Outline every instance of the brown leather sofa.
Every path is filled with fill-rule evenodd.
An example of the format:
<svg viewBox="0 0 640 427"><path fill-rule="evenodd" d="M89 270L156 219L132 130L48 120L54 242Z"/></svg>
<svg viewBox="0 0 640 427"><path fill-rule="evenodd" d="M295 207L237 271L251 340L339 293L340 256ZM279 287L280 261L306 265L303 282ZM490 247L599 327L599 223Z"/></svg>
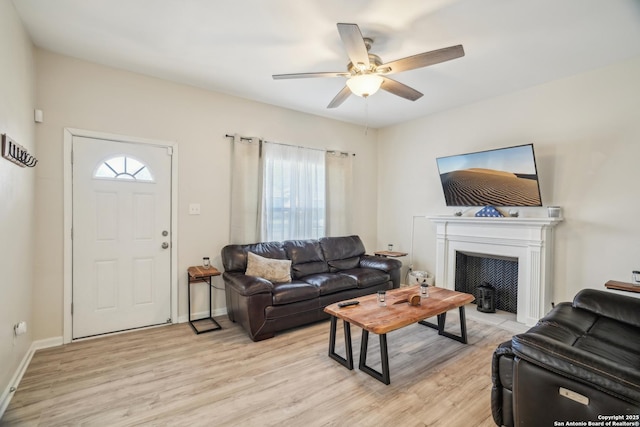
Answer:
<svg viewBox="0 0 640 427"><path fill-rule="evenodd" d="M640 299L598 290L586 289L579 292L571 303L559 303L535 326L525 333L514 336L512 340L501 344L494 353L492 368L492 414L497 425L510 426L542 426L565 425L570 421L577 425L638 425L640 410ZM605 424L609 422L631 422L631 424Z"/></svg>
<svg viewBox="0 0 640 427"><path fill-rule="evenodd" d="M229 319L242 325L253 341L258 341L273 337L275 332L321 320L330 317L322 310L329 304L388 289L399 287L401 262L395 259L366 255L364 245L358 236L328 237L317 240L298 240L225 246L221 252L224 270L223 277L225 285L227 310ZM273 283L260 277L246 275L248 251L265 258L291 260L291 283Z"/></svg>

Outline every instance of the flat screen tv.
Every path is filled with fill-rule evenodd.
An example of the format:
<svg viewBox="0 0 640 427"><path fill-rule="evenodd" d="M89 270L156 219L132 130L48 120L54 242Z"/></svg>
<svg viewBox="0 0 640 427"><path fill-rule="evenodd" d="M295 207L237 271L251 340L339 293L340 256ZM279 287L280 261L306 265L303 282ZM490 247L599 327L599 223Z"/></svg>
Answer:
<svg viewBox="0 0 640 427"><path fill-rule="evenodd" d="M447 206L542 206L533 144L523 145L437 158L437 164Z"/></svg>

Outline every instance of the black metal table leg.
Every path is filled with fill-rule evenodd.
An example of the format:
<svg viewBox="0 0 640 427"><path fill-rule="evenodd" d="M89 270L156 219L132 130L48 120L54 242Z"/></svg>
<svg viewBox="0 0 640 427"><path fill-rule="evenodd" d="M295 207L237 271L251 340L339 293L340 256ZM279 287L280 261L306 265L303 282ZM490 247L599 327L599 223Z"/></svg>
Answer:
<svg viewBox="0 0 640 427"><path fill-rule="evenodd" d="M390 385L390 376L388 356L387 339L386 334L379 334L381 359L382 372L377 371L366 364L369 332L363 329L362 334L361 346L359 364L359 369L387 385Z"/></svg>
<svg viewBox="0 0 640 427"><path fill-rule="evenodd" d="M190 325L194 330L197 334L198 332L194 325L193 325L191 317L191 307L190 288L191 288L190 277L191 276L187 275L188 299L188 321Z"/></svg>
<svg viewBox="0 0 640 427"><path fill-rule="evenodd" d="M335 347L337 323L337 319L335 316L331 316L329 351L328 353L329 357L351 370L353 369L353 364L352 345L350 329L350 324L346 321L343 320L344 335L345 343L345 354L346 358L344 358L335 352Z"/></svg>
<svg viewBox="0 0 640 427"><path fill-rule="evenodd" d="M204 333L222 329L221 325L213 318L212 313L212 276L208 276L208 280L206 280L201 276L197 281L188 276L188 280L187 284L188 288L188 320L190 325L196 334ZM200 281L209 284L209 317L206 317L198 319L192 319L191 312L191 299L190 294L191 284L198 281ZM201 327L202 329L197 328L195 323L203 320L207 320L209 324L209 327Z"/></svg>
<svg viewBox="0 0 640 427"><path fill-rule="evenodd" d="M467 336L466 319L465 308L466 307L462 306L459 309L459 313L461 328L461 338L460 342L467 344Z"/></svg>
<svg viewBox="0 0 640 427"><path fill-rule="evenodd" d="M466 323L465 306L459 307L461 335L456 335L445 331L446 312L441 314L437 316L437 320L438 324L436 325L425 320L418 322L422 325L438 330L438 334L462 343L467 345L467 334Z"/></svg>

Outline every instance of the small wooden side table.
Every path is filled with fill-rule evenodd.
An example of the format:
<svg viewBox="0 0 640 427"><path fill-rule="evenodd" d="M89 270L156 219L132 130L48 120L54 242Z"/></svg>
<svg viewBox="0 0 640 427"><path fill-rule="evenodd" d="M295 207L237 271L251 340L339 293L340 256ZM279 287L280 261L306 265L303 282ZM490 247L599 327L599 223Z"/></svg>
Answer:
<svg viewBox="0 0 640 427"><path fill-rule="evenodd" d="M405 252L389 251L378 251L373 253L377 256L388 257L403 257L408 255L409 254Z"/></svg>
<svg viewBox="0 0 640 427"><path fill-rule="evenodd" d="M193 266L188 268L188 313L189 323L197 335L203 333L223 329L212 316L212 290L213 286L212 281L212 276L217 276L221 274L216 268L212 267L206 268L203 266ZM191 319L191 300L190 293L191 285L195 283L207 283L209 286L209 316L204 318L196 319Z"/></svg>
<svg viewBox="0 0 640 427"><path fill-rule="evenodd" d="M618 290L631 292L640 293L640 285L635 285L631 283L610 280L605 284L605 288Z"/></svg>

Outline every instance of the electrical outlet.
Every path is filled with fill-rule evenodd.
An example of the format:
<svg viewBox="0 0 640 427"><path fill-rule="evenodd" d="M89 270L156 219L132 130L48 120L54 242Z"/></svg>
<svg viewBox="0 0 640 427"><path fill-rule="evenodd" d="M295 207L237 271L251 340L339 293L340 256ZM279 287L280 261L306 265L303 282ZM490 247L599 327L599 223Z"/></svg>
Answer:
<svg viewBox="0 0 640 427"><path fill-rule="evenodd" d="M193 203L189 204L189 215L200 215L200 204L198 203Z"/></svg>
<svg viewBox="0 0 640 427"><path fill-rule="evenodd" d="M640 284L640 272L639 270L635 270L633 271L632 272L632 283L636 284Z"/></svg>
<svg viewBox="0 0 640 427"><path fill-rule="evenodd" d="M20 321L20 322L14 325L14 332L16 336L18 336L26 333L27 331L27 323L24 321Z"/></svg>

